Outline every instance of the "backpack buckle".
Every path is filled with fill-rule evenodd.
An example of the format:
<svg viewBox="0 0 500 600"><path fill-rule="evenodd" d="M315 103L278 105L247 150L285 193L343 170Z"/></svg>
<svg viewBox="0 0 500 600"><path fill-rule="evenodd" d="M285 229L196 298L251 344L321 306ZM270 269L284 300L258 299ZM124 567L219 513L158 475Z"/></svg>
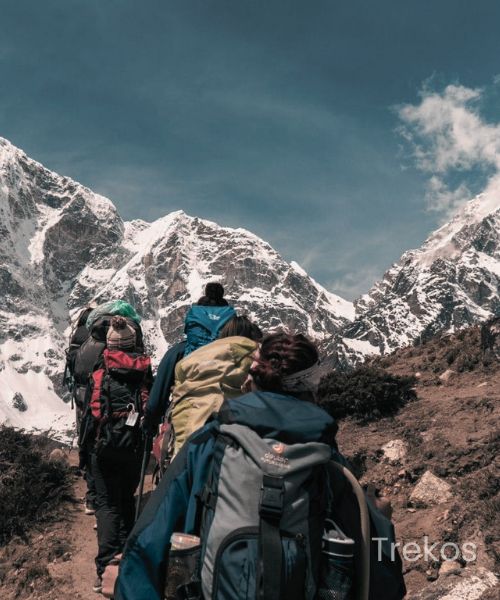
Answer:
<svg viewBox="0 0 500 600"><path fill-rule="evenodd" d="M261 493L259 507L259 515L265 519L279 520L282 516L284 503L284 493L285 491L283 479L279 477L273 477L265 475L263 478L263 483L261 489Z"/></svg>

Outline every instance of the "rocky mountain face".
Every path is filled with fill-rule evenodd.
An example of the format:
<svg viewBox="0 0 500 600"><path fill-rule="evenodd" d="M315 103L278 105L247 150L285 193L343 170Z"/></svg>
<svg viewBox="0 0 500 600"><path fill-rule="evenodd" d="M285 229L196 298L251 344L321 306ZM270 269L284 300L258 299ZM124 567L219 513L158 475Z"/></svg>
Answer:
<svg viewBox="0 0 500 600"><path fill-rule="evenodd" d="M283 326L309 334L316 339L325 353L330 353L339 341L338 333L354 315L353 305L326 291L294 263L289 264L267 243L245 230L225 228L179 211L151 223L140 221L124 223L111 202L69 179L51 172L0 137L0 285L3 301L0 305L0 421L29 428L64 430L71 427L72 415L60 398L63 393L60 383L64 360L64 352L70 331L68 315L74 315L91 300L103 301L120 298L132 303L143 317L142 325L146 341L156 364L168 346L181 338L186 309L201 296L204 284L211 280L223 281L228 298L240 314L249 314L266 332Z"/></svg>
<svg viewBox="0 0 500 600"><path fill-rule="evenodd" d="M478 196L467 204L451 221L432 234L419 249L406 252L397 263L388 270L381 281L375 284L368 294L355 301L356 317L344 330L344 340L348 359L352 360L371 353L387 353L420 340L424 341L440 332L452 332L464 327L480 322L500 313L500 198Z"/></svg>
<svg viewBox="0 0 500 600"><path fill-rule="evenodd" d="M67 300L75 280L89 262L95 263L104 258L109 247L117 247L123 237L124 226L111 203L72 181L49 171L4 140L0 139L0 285L2 301L0 305L0 421L32 428L64 430L72 425L71 411L60 400L60 385L68 318Z"/></svg>

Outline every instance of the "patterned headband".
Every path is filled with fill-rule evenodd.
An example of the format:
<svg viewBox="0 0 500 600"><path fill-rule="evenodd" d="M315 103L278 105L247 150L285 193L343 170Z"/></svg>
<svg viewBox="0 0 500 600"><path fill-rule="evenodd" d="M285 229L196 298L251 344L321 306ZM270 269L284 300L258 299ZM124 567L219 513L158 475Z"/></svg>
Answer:
<svg viewBox="0 0 500 600"><path fill-rule="evenodd" d="M321 378L320 363L319 361L307 369L288 375L282 376L282 390L290 392L299 392L303 391L316 392L318 388Z"/></svg>

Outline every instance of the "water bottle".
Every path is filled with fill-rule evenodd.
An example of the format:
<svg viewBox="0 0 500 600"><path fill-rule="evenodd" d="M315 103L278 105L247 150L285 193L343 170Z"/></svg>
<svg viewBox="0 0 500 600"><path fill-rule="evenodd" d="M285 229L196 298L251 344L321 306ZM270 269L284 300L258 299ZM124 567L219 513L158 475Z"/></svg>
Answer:
<svg viewBox="0 0 500 600"><path fill-rule="evenodd" d="M201 551L200 538L196 536L180 533L173 533L171 539L171 547L169 555L165 589L165 600L199 600L201 597L201 588L199 579L200 575L200 557Z"/></svg>
<svg viewBox="0 0 500 600"><path fill-rule="evenodd" d="M319 583L318 590L318 600L351 600L352 596L353 579L354 571L354 540L346 536L333 521L327 520L328 529L323 533Z"/></svg>

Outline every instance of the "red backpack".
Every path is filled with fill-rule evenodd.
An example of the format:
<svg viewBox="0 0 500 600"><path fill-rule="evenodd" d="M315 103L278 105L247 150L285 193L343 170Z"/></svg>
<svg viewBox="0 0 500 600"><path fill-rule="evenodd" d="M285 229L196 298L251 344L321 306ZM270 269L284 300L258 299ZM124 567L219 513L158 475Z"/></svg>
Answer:
<svg viewBox="0 0 500 600"><path fill-rule="evenodd" d="M144 354L105 349L99 362L92 375L90 403L91 415L97 426L95 450L97 455L113 458L126 456L137 452L141 442L140 423L149 394L152 382L151 358Z"/></svg>

